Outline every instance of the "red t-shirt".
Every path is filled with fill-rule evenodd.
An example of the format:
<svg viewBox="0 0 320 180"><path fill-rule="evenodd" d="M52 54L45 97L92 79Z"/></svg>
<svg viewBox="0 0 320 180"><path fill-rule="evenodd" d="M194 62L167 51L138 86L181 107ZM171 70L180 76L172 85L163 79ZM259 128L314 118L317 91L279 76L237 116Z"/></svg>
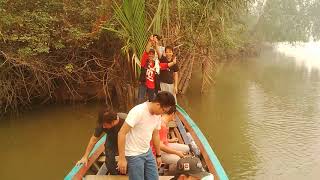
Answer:
<svg viewBox="0 0 320 180"><path fill-rule="evenodd" d="M153 61L148 60L148 53L146 52L144 52L141 59L141 68L146 68L146 80L145 84L147 88L151 89L155 89L155 72L156 74L155 65L155 61L151 60ZM160 69L163 70L168 68L168 63L159 63Z"/></svg>
<svg viewBox="0 0 320 180"><path fill-rule="evenodd" d="M162 121L161 128L159 131L159 136L160 140L163 144L167 146L168 144L168 137L167 139L168 132L168 128ZM150 145L152 149L153 154L156 155L156 152L152 142L150 142Z"/></svg>

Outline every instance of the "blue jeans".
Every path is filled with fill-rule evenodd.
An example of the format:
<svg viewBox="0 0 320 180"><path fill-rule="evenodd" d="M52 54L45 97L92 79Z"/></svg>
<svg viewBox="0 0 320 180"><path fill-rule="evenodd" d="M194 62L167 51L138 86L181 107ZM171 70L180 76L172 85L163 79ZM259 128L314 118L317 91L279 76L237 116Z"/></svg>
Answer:
<svg viewBox="0 0 320 180"><path fill-rule="evenodd" d="M145 95L147 94L149 102L150 101L152 101L156 95L155 89L150 89L145 86L145 84L141 84L139 85L138 96L138 102L139 104L144 102L145 100Z"/></svg>
<svg viewBox="0 0 320 180"><path fill-rule="evenodd" d="M147 152L140 155L134 156L126 156L126 160L127 160L129 180L158 180L159 178L156 162L151 150L150 148Z"/></svg>
<svg viewBox="0 0 320 180"><path fill-rule="evenodd" d="M141 83L139 86L138 93L138 102L139 104L145 101L145 94L146 96L147 86L146 88L145 84Z"/></svg>

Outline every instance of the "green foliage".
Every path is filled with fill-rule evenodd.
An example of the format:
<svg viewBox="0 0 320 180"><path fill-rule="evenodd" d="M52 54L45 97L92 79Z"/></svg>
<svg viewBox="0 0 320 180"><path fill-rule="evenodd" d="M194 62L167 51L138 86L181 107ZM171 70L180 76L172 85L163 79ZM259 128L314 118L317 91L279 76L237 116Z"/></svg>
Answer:
<svg viewBox="0 0 320 180"><path fill-rule="evenodd" d="M46 54L52 51L59 50L72 46L72 48L86 48L98 36L94 37L90 36L93 24L102 13L99 9L103 10L105 5L97 1L85 0L60 1L54 0L30 0L26 1L22 0L0 0L0 33L1 37L0 46L10 49L11 52L20 56L35 56L39 54Z"/></svg>
<svg viewBox="0 0 320 180"><path fill-rule="evenodd" d="M161 28L164 18L162 17L164 13L168 11L168 0L159 1L158 5L150 1L148 5L149 8L146 12L146 4L145 0L124 0L120 6L116 1L113 1L113 6L114 12L113 21L106 23L103 29L114 32L125 42L123 48L124 52L128 55L128 61L131 61L132 65L134 68L134 75L137 77L139 73L140 65L140 60L145 48L148 37L148 29L153 28L153 33L159 33L161 30ZM130 52L133 55L130 58ZM147 24L149 24L149 28L147 28ZM145 15L148 14L148 17ZM167 19L169 19L167 15Z"/></svg>
<svg viewBox="0 0 320 180"><path fill-rule="evenodd" d="M103 48L107 46L105 41L98 41L101 36L100 31L100 26L110 11L106 11L110 5L107 0L98 1L92 0L70 0L66 1L60 0L0 0L0 91L0 113L9 109L16 109L29 105L36 100L41 101L53 100L57 94L55 94L57 88L66 89L62 94L69 94L68 98L73 99L79 98L78 89L77 84L81 83L85 84L90 77L101 81L106 73L103 68L107 66L105 58L109 57ZM118 47L115 42L112 47ZM103 38L107 40L111 38Z"/></svg>
<svg viewBox="0 0 320 180"><path fill-rule="evenodd" d="M114 21L106 24L103 29L114 32L126 42L127 42L124 48L124 51L127 52L130 50L132 50L140 55L143 52L146 41L146 33L144 7L144 1L135 1L125 0L121 6L114 0L113 8L115 13L114 16Z"/></svg>

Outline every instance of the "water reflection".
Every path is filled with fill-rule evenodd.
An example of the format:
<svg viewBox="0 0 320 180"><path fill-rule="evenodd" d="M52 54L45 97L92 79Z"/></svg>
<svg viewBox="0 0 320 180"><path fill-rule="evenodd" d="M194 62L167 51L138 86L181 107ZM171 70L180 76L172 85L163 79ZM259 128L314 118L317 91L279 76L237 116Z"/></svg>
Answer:
<svg viewBox="0 0 320 180"><path fill-rule="evenodd" d="M276 45L276 47L277 51L289 57L294 57L295 59L295 63L299 66L303 66L310 72L313 70L320 70L320 42L310 42L306 43L298 43L294 45L287 43L280 43Z"/></svg>
<svg viewBox="0 0 320 180"><path fill-rule="evenodd" d="M2 143L0 147L0 154L2 165L0 169L0 179L8 180L13 179L44 179L51 180L62 179L74 165L77 160L82 156L89 138L93 131L97 115L98 105L81 105L77 106L63 105L36 108L31 112L24 113L17 117L6 117L6 119L1 119L0 124L0 142Z"/></svg>
<svg viewBox="0 0 320 180"><path fill-rule="evenodd" d="M188 110L208 138L228 174L231 179L277 179L281 180L316 179L320 176L320 124L320 78L319 74L320 64L316 59L319 54L313 50L307 50L308 45L301 47L292 47L280 45L273 51L266 51L258 58L239 61L230 65L226 65L216 79L216 86L203 98L194 87L199 87L196 80L182 103L187 102ZM314 58L308 59L311 53L313 51ZM300 55L295 57L294 52Z"/></svg>

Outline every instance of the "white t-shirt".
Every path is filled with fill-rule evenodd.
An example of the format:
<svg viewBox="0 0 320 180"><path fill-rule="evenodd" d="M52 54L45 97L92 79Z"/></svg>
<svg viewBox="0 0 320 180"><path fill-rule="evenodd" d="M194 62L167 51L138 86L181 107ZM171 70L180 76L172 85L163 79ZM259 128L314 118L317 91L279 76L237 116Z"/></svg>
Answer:
<svg viewBox="0 0 320 180"><path fill-rule="evenodd" d="M161 126L161 116L159 115L152 115L149 111L147 102L135 106L133 109L132 108L129 112L127 117L125 121L131 128L131 129L126 136L125 152L125 156L134 156L139 155L145 153L149 150L150 146L150 142L152 138L152 134L155 129L156 129L160 130Z"/></svg>

